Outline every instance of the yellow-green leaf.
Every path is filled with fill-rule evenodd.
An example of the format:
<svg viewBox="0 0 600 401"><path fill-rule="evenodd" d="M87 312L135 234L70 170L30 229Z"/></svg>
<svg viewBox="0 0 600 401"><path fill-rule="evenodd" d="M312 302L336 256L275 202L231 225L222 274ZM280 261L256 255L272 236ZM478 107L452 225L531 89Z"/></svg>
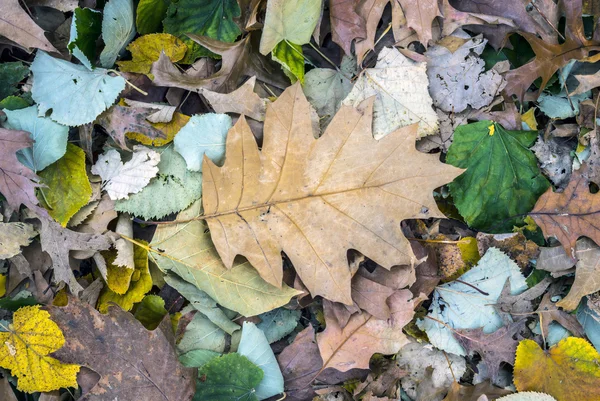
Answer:
<svg viewBox="0 0 600 401"><path fill-rule="evenodd" d="M568 337L546 351L542 350L537 343L531 340L522 340L517 349L514 370L514 382L518 391L534 391L546 393L556 398L557 401L596 401L600 399L600 355L592 345L582 338Z"/></svg>
<svg viewBox="0 0 600 401"><path fill-rule="evenodd" d="M281 41L272 51L272 59L282 65L283 71L290 79L293 84L296 80L300 80L303 85L305 72L303 51L301 46L285 41Z"/></svg>
<svg viewBox="0 0 600 401"><path fill-rule="evenodd" d="M150 138L147 136L137 132L129 132L126 134L127 138L134 140L147 146L163 146L173 141L174 138L181 128L186 125L190 118L188 115L175 112L171 121L167 123L151 123L152 126L165 134L166 138Z"/></svg>
<svg viewBox="0 0 600 401"><path fill-rule="evenodd" d="M48 312L41 310L39 306L28 306L19 309L14 315L12 324L7 327L1 327L8 332L0 332L0 367L10 369L12 374L18 378L18 389L27 393L52 391L65 387L77 387L76 376L81 366L62 363L47 355L63 347L65 339L58 325L51 320Z"/></svg>
<svg viewBox="0 0 600 401"><path fill-rule="evenodd" d="M124 309L128 311L132 309L134 304L140 302L152 287L152 280L149 269L148 262L148 253L147 249L141 246L134 246L134 258L135 268L131 276L131 280L128 288L124 294L119 294L107 287L103 289L98 300L97 309L103 313L107 313L110 303L116 303ZM122 267L112 266L108 266L108 282L112 282L114 287L116 280L110 278L115 275L115 272L122 273L121 269L128 269ZM140 241L141 244L147 245L147 243Z"/></svg>
<svg viewBox="0 0 600 401"><path fill-rule="evenodd" d="M7 276L5 275L0 274L0 297L3 297L6 293L6 286Z"/></svg>
<svg viewBox="0 0 600 401"><path fill-rule="evenodd" d="M92 194L92 189L86 172L85 163L85 152L80 148L71 144L67 144L67 150L63 157L40 172L39 175L43 184L47 185L48 188L42 188L43 194L38 195L42 204L46 206L50 215L64 227L65 227L72 216L82 207L88 203Z"/></svg>
<svg viewBox="0 0 600 401"><path fill-rule="evenodd" d="M177 62L183 58L187 50L187 45L182 41L173 35L166 33L158 33L141 36L126 47L132 53L132 60L128 61L119 61L117 63L121 71L147 74L151 80L153 77L150 73L151 65L158 60L163 51L172 62Z"/></svg>

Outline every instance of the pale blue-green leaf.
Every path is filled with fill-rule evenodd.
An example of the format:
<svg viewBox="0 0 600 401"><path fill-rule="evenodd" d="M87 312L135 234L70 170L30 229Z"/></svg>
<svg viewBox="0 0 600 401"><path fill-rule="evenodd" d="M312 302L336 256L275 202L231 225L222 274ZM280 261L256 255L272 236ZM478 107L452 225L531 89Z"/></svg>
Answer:
<svg viewBox="0 0 600 401"><path fill-rule="evenodd" d="M256 325L265 335L270 345L271 344L281 339L293 331L296 327L301 315L300 310L292 310L284 308L277 308L277 309L258 315L261 320L262 321Z"/></svg>
<svg viewBox="0 0 600 401"><path fill-rule="evenodd" d="M436 287L429 310L428 316L432 318L420 319L417 323L418 327L426 332L432 345L439 349L462 356L466 355L465 351L455 338L451 329L470 329L483 328L484 333L491 333L501 327L503 323L494 306L498 299L505 282L509 277L511 286L510 293L515 295L527 290L527 285L525 279L516 263L508 256L496 248L490 248L476 266L461 276L459 280L469 284L463 284L457 280Z"/></svg>
<svg viewBox="0 0 600 401"><path fill-rule="evenodd" d="M576 95L571 95L567 97L566 93L563 91L557 95L553 95L546 93L542 93L538 99L539 109L550 118L557 119L564 119L574 117L579 114L579 104L583 101L590 98L591 94L591 91Z"/></svg>
<svg viewBox="0 0 600 401"><path fill-rule="evenodd" d="M541 335L544 337L548 346L553 346L562 340L571 336L572 336L572 333L557 322L550 322L548 329L548 333L542 333L541 328L539 321L538 321L532 331L534 334Z"/></svg>
<svg viewBox="0 0 600 401"><path fill-rule="evenodd" d="M189 351L179 356L179 360L184 366L189 367L201 367L212 359L222 354L213 351L207 350L199 349L197 350Z"/></svg>
<svg viewBox="0 0 600 401"><path fill-rule="evenodd" d="M198 172L202 172L202 160L205 155L218 165L223 161L225 153L225 142L228 130L231 128L232 120L228 115L224 114L207 113L202 115L194 115L188 122L177 134L174 140L175 150L181 154L187 163L187 168L192 171Z"/></svg>
<svg viewBox="0 0 600 401"><path fill-rule="evenodd" d="M577 311L577 319L581 324L587 336L590 341L594 346L600 353L600 315L596 311L589 307L588 303L590 302L586 296L582 301Z"/></svg>
<svg viewBox="0 0 600 401"><path fill-rule="evenodd" d="M39 117L36 105L14 111L3 109L7 117L7 121L3 124L5 128L27 131L34 141L33 147L20 150L17 153L18 160L27 167L35 172L42 170L59 159L65 154L67 144L69 127L57 123L46 117Z"/></svg>
<svg viewBox="0 0 600 401"><path fill-rule="evenodd" d="M221 353L225 352L227 334L206 317L200 313L196 313L193 319L187 326L183 336L177 347L180 354L187 353L191 351L201 349Z"/></svg>
<svg viewBox="0 0 600 401"><path fill-rule="evenodd" d="M110 76L107 70L100 68L90 71L87 67L51 57L47 53L38 50L37 54L31 67L34 77L32 91L33 98L38 105L38 114L43 117L48 110L52 110L49 117L61 124L71 126L77 126L89 123L95 120L97 116L113 104L119 94L125 87L125 79L119 76Z"/></svg>
<svg viewBox="0 0 600 401"><path fill-rule="evenodd" d="M188 300L193 307L204 315L213 323L229 334L231 334L240 329L239 325L231 321L225 313L209 295L194 285L182 279L175 275L172 274L165 276L165 282L179 292L184 298Z"/></svg>
<svg viewBox="0 0 600 401"><path fill-rule="evenodd" d="M104 15L102 23L102 37L105 44L105 47L100 55L100 64L106 68L111 68L114 64L119 54L136 35L134 13L133 0L109 0L104 9Z"/></svg>
<svg viewBox="0 0 600 401"><path fill-rule="evenodd" d="M172 213L179 212L201 197L202 185L202 174L188 171L184 159L174 150L172 144L162 148L155 148L161 155L160 163L158 164L159 172L141 192L130 195L128 199L117 200L115 210L132 214L136 216L140 216L147 220L158 219Z"/></svg>
<svg viewBox="0 0 600 401"><path fill-rule="evenodd" d="M260 401L284 392L284 379L277 361L264 333L253 323L249 322L244 322L241 338L237 352L246 357L252 362L263 370L264 374L263 378L256 390L256 395Z"/></svg>

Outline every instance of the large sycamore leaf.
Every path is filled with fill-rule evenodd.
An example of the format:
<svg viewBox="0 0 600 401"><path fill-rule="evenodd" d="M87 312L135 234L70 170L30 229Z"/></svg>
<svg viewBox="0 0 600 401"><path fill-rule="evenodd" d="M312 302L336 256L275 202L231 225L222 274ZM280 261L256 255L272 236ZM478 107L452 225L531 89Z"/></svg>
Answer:
<svg viewBox="0 0 600 401"><path fill-rule="evenodd" d="M508 131L495 122L486 120L458 127L455 131L454 140L448 151L447 162L458 167L467 168L466 172L452 182L449 187L458 210L468 224L472 227L490 232L506 232L511 230L518 218L531 210L537 199L549 186L548 180L542 175L533 152L527 148L537 139L537 131Z"/></svg>
<svg viewBox="0 0 600 401"><path fill-rule="evenodd" d="M109 75L107 70L99 68L90 71L87 67L54 58L39 50L30 69L34 75L34 81L32 89L32 97L38 104L39 115L45 115L48 110L52 110L50 118L64 125L77 126L94 121L98 115L112 105L118 95L125 87L125 79L119 76L114 77Z"/></svg>
<svg viewBox="0 0 600 401"><path fill-rule="evenodd" d="M585 339L573 337L567 337L548 350L542 350L538 344L531 340L522 340L517 349L514 370L514 382L518 391L535 391L549 394L559 401L594 401L600 399L600 355Z"/></svg>
<svg viewBox="0 0 600 401"><path fill-rule="evenodd" d="M56 48L48 41L44 34L44 30L33 21L29 15L21 6L18 0L3 0L0 4L0 35L4 36L9 39L28 49L36 48L51 52L58 52Z"/></svg>
<svg viewBox="0 0 600 401"><path fill-rule="evenodd" d="M194 220L176 225L159 225L149 249L151 259L164 271L172 271L187 281L195 285L224 307L238 312L245 316L253 316L286 304L290 298L301 293L286 286L278 288L264 281L247 261L237 262L228 270L223 265L210 239L210 235L206 233L206 224L201 221ZM186 220L198 218L201 208L200 202L195 202L192 206L178 215L177 220Z"/></svg>
<svg viewBox="0 0 600 401"><path fill-rule="evenodd" d="M386 268L415 261L409 242L400 231L400 221L410 218L444 217L434 202L432 190L456 178L462 170L440 163L437 156L420 153L415 149L416 125L401 129L378 141L372 138L372 103L367 102L360 110L349 107L341 108L322 137L317 140L313 135L310 106L301 90L300 84L288 88L267 110L263 147L260 152L250 128L242 117L228 133L225 164L220 168L205 157L203 169L203 203L205 215L215 246L225 265L231 268L237 255L244 255L267 282L280 287L282 280L282 250L290 258L302 280L313 296L321 295L331 300L352 305L350 284L351 274L347 258L347 249L356 249Z"/></svg>
<svg viewBox="0 0 600 401"><path fill-rule="evenodd" d="M175 353L171 322L166 318L156 330L150 332L131 314L115 306L110 307L107 314L101 314L88 304L71 299L66 307L50 307L49 311L52 318L63 331L66 341L63 348L53 354L59 360L68 363L75 363L87 367L100 375L100 379L86 394L85 399L91 401L136 400L152 401L179 400L190 400L194 392L195 369L185 368L179 362Z"/></svg>
<svg viewBox="0 0 600 401"><path fill-rule="evenodd" d="M0 323L0 367L10 369L12 374L18 378L18 389L27 393L52 391L65 387L77 387L76 377L80 367L72 364L64 364L48 355L61 348L65 344L65 339L57 324L52 321L48 312L40 310L40 306L25 306L14 313L13 323L6 327Z"/></svg>

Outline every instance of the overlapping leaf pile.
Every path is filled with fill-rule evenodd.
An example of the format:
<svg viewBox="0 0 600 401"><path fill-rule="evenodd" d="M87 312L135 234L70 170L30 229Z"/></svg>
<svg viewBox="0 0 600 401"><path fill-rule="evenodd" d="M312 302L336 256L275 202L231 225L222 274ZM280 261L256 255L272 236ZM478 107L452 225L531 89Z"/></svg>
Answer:
<svg viewBox="0 0 600 401"><path fill-rule="evenodd" d="M600 13L592 2L574 1L370 0L106 0L4 0L0 5L0 390L2 400L50 399L115 400L340 400L371 401L600 400L600 231L595 221L599 215L600 147L597 130L600 89Z"/></svg>

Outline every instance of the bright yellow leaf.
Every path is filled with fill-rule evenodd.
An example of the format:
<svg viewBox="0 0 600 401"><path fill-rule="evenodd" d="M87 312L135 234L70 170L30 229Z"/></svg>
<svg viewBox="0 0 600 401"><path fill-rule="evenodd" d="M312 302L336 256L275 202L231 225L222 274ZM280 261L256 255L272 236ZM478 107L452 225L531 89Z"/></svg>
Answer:
<svg viewBox="0 0 600 401"><path fill-rule="evenodd" d="M530 108L527 112L521 115L521 118L522 122L526 124L529 128L529 130L536 130L538 129L537 124L537 122L535 118L535 112L536 108Z"/></svg>
<svg viewBox="0 0 600 401"><path fill-rule="evenodd" d="M113 249L114 250L104 251L101 253L105 260L107 265L107 278L106 283L109 289L117 294L122 295L126 293L130 286L135 269L127 268L129 267L115 265L114 262L117 256L117 251Z"/></svg>
<svg viewBox="0 0 600 401"><path fill-rule="evenodd" d="M150 79L154 79L150 72L152 64L159 59L161 52L164 52L172 62L177 62L183 58L187 50L187 45L175 36L165 33L143 35L128 45L127 48L132 54L132 60L128 61L121 61L117 62L121 71L146 74Z"/></svg>
<svg viewBox="0 0 600 401"><path fill-rule="evenodd" d="M134 140L148 146L163 146L173 141L175 136L184 125L189 121L190 117L184 114L175 112L171 121L167 123L150 123L153 127L161 131L165 134L166 138L149 138L141 133L131 132L126 134L127 138Z"/></svg>
<svg viewBox="0 0 600 401"><path fill-rule="evenodd" d="M0 297L3 297L6 293L6 283L7 279L6 275L4 275L0 274Z"/></svg>
<svg viewBox="0 0 600 401"><path fill-rule="evenodd" d="M558 401L595 401L600 400L600 355L592 345L582 338L568 337L546 351L542 350L537 343L531 340L522 340L517 349L514 370L514 382L518 391L534 391L546 393L554 397Z"/></svg>
<svg viewBox="0 0 600 401"><path fill-rule="evenodd" d="M76 376L81 366L62 363L47 355L63 347L65 339L58 325L51 320L48 312L41 310L39 306L28 306L19 309L13 316L13 323L6 327L1 327L8 332L0 332L0 367L10 369L12 374L18 378L18 389L27 393L51 391L66 387L77 387Z"/></svg>
<svg viewBox="0 0 600 401"><path fill-rule="evenodd" d="M122 307L123 309L128 311L132 309L134 304L142 301L145 295L149 292L152 287L152 280L149 269L148 260L148 252L146 248L134 245L134 260L135 268L131 276L131 280L128 288L124 294L119 294L107 287L103 289L98 300L97 309L103 313L107 313L110 303L114 303ZM111 274L115 274L114 266L108 266L108 281L111 282ZM126 268L118 267L118 269L132 270ZM113 280L113 285L116 283ZM140 241L146 244L146 242Z"/></svg>

